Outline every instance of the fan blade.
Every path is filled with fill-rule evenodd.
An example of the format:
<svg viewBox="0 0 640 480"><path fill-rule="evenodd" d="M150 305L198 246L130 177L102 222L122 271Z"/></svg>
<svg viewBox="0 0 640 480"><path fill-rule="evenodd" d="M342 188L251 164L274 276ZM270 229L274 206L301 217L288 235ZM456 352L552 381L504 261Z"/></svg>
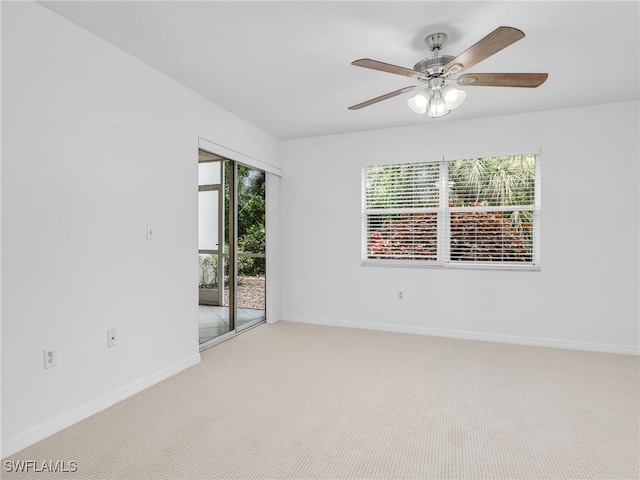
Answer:
<svg viewBox="0 0 640 480"><path fill-rule="evenodd" d="M415 78L428 79L428 75L414 70L378 61L370 59L360 59L352 62L351 64L353 65L371 69L395 74Z"/></svg>
<svg viewBox="0 0 640 480"><path fill-rule="evenodd" d="M414 90L418 86L409 86L411 87L406 87L366 101L359 104L348 107L349 110L357 110L362 108L379 102L402 94Z"/></svg>
<svg viewBox="0 0 640 480"><path fill-rule="evenodd" d="M480 62L524 37L526 35L521 31L512 27L501 26L489 34L449 62L444 68L444 73L456 73L461 72Z"/></svg>
<svg viewBox="0 0 640 480"><path fill-rule="evenodd" d="M536 88L545 82L548 77L548 73L480 73L476 74L470 73L461 76L457 80L458 84L464 86L488 86L511 87L515 87Z"/></svg>

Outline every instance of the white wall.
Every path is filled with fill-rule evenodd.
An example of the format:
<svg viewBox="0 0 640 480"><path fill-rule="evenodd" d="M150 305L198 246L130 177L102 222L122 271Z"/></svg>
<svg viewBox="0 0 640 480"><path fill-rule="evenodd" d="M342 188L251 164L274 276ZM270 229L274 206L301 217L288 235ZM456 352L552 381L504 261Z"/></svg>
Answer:
<svg viewBox="0 0 640 480"><path fill-rule="evenodd" d="M286 142L283 149L282 216L282 319L288 320L530 344L638 354L638 252L639 131L638 102L616 104L444 123L425 118L424 126L311 138ZM361 165L381 162L438 159L445 153L487 154L531 147L542 149L541 272L531 272L365 267L360 264L361 236ZM396 301L396 290L404 290L405 300Z"/></svg>
<svg viewBox="0 0 640 480"><path fill-rule="evenodd" d="M197 152L198 136L277 167L279 141L200 97L160 73L34 2L2 3L2 456L13 452L178 371L199 361L197 325ZM56 346L60 364L45 371L42 349ZM118 330L119 339L116 348L106 349L106 332L110 327ZM155 225L156 240L145 240L145 224Z"/></svg>

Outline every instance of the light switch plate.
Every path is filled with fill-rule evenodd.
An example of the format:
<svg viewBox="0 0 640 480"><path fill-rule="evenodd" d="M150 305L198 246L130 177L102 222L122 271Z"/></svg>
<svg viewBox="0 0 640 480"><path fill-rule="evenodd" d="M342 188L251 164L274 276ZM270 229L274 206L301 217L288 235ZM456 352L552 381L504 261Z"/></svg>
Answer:
<svg viewBox="0 0 640 480"><path fill-rule="evenodd" d="M115 329L109 329L107 332L107 347L110 348L115 346L117 342L117 329L113 328Z"/></svg>

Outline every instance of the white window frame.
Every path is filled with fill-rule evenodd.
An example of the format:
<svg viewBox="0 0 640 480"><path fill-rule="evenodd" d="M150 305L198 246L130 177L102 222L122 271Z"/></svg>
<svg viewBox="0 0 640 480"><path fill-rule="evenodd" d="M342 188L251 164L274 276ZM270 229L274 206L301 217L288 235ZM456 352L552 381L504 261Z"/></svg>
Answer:
<svg viewBox="0 0 640 480"><path fill-rule="evenodd" d="M362 214L361 235L361 265L366 266L436 268L533 271L540 271L540 254L541 164L541 155L539 149L523 149L506 153L502 152L483 155L474 154L470 155L443 155L440 160L429 160L422 162L411 161L368 164L363 165L361 179L361 210ZM376 259L368 258L369 239L368 234L368 219L371 214L367 211L366 196L367 169L374 166L415 164L416 163L440 163L439 183L440 187L437 227L437 260L428 260ZM449 207L448 187L448 163L455 160L459 160L514 155L535 155L535 165L534 206ZM532 262L455 262L450 259L450 244L451 230L450 219L451 213L478 212L514 211L521 210L533 211L532 220ZM404 212L409 213L412 209L408 209Z"/></svg>

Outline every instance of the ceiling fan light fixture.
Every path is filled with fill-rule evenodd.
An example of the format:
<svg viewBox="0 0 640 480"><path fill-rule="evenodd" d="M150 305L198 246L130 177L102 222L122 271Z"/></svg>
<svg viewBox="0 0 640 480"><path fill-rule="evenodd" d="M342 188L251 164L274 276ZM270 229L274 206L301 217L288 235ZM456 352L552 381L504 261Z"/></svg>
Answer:
<svg viewBox="0 0 640 480"><path fill-rule="evenodd" d="M441 117L449 113L450 110L447 107L446 103L439 90L435 90L432 95L427 112L427 115L432 118Z"/></svg>
<svg viewBox="0 0 640 480"><path fill-rule="evenodd" d="M407 103L410 109L414 112L418 114L426 114L431 95L430 91L426 89L423 89L414 96L408 99Z"/></svg>
<svg viewBox="0 0 640 480"><path fill-rule="evenodd" d="M450 85L446 85L441 89L441 93L444 100L448 109L451 110L455 109L463 103L466 97L466 92L462 90L457 89Z"/></svg>

